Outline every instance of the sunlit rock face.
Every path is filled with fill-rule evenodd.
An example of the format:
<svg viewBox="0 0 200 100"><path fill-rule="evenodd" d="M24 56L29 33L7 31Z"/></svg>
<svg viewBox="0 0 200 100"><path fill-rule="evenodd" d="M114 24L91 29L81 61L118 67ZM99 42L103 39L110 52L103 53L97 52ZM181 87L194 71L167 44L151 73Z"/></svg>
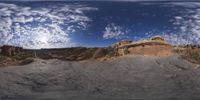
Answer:
<svg viewBox="0 0 200 100"><path fill-rule="evenodd" d="M103 46L108 46L118 41L125 39L134 40L132 41L140 40L154 36L160 36L164 37L166 41L172 44L200 44L200 2L110 2L88 2L48 2L42 1L44 2L0 2L0 45L10 45L21 46L25 48L37 49L44 48L62 48L67 47L86 46L90 47Z"/></svg>

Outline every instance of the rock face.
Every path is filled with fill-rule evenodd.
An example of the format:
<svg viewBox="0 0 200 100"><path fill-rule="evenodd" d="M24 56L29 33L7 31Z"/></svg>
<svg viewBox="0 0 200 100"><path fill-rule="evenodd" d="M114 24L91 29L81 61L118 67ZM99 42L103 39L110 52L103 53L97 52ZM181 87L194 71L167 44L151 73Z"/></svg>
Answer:
<svg viewBox="0 0 200 100"><path fill-rule="evenodd" d="M118 48L131 43L133 42L130 40L124 40L119 42L118 42L112 45L113 48Z"/></svg>
<svg viewBox="0 0 200 100"><path fill-rule="evenodd" d="M5 56L12 56L16 54L14 53L18 53L22 51L24 49L21 47L16 47L8 45L5 45L1 47L1 52L0 53Z"/></svg>
<svg viewBox="0 0 200 100"><path fill-rule="evenodd" d="M167 56L172 55L172 50L171 52L172 49L170 45L156 45L148 46L150 45L146 45L144 46L140 46L132 47L128 48L129 53L132 54L148 55L151 56Z"/></svg>
<svg viewBox="0 0 200 100"><path fill-rule="evenodd" d="M5 56L13 56L15 53L15 47L7 45L5 45L1 47L1 54Z"/></svg>
<svg viewBox="0 0 200 100"><path fill-rule="evenodd" d="M13 47L15 48L15 52L18 53L22 51L24 49L21 47Z"/></svg>
<svg viewBox="0 0 200 100"><path fill-rule="evenodd" d="M126 42L126 44L120 45L121 42L118 42L120 43L114 45L114 48L117 49L117 54L120 56L128 54L137 54L141 55L156 56L167 56L172 55L172 46L165 42L165 40L161 37L153 37L152 39L144 41L134 42Z"/></svg>

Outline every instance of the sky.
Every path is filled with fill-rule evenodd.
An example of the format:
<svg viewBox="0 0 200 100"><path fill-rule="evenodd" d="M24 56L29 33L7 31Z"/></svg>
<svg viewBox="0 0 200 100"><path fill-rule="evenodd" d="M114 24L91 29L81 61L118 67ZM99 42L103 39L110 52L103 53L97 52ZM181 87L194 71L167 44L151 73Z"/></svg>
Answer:
<svg viewBox="0 0 200 100"><path fill-rule="evenodd" d="M141 40L155 36L160 36L165 37L166 41L174 45L187 44L200 44L200 2L184 2L176 1L172 2L164 1L166 2L161 1L151 2L153 1L137 2L125 2L117 0L104 2L100 1L90 2L92 1L61 1L59 2L42 0L44 1L32 0L34 1L24 2L28 0L18 1L13 0L11 1L6 1L0 0L0 45L11 45L20 46L26 48L32 48L36 49L45 48L56 48L75 47L79 46L88 47L98 47L109 46L114 43L126 39L136 41ZM137 0L130 0L135 1ZM118 1L120 2L113 2Z"/></svg>
<svg viewBox="0 0 200 100"><path fill-rule="evenodd" d="M134 2L147 1L200 1L198 0L0 0L1 1L129 1Z"/></svg>

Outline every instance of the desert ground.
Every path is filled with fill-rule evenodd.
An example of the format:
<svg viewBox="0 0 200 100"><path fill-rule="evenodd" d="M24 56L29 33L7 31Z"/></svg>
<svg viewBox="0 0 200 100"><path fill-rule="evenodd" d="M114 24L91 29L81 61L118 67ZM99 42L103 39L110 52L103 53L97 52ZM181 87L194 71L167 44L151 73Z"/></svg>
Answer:
<svg viewBox="0 0 200 100"><path fill-rule="evenodd" d="M199 92L200 94L200 69L198 69L199 65L191 63L183 59L179 55L175 55L167 57L154 57L138 55L128 55L104 61L93 60L81 61L67 61L55 59L46 60L38 59L34 59L34 62L26 65L20 66L12 66L4 67L0 69L0 93L1 99L8 100L103 100L112 100L147 99L159 99L166 100L164 99L177 100L200 99Z"/></svg>

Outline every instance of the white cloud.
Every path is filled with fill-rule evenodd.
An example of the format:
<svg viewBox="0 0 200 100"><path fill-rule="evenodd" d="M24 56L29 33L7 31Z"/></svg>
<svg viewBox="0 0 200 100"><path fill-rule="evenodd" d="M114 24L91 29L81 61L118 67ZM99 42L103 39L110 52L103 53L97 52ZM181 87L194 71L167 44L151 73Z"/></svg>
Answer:
<svg viewBox="0 0 200 100"><path fill-rule="evenodd" d="M34 18L32 16L28 17L22 16L17 16L13 18L13 22L22 23L33 22Z"/></svg>
<svg viewBox="0 0 200 100"><path fill-rule="evenodd" d="M103 31L103 37L104 39L108 39L112 38L119 39L123 37L126 33L126 32L123 28L123 27L113 24L115 23L110 23L112 24L108 24L105 28L105 31Z"/></svg>
<svg viewBox="0 0 200 100"><path fill-rule="evenodd" d="M200 44L200 7L198 10L198 8L196 9L189 9L182 14L179 15L181 16L175 16L172 22L173 22L174 26L175 24L174 28L178 29L178 32L176 33L170 33L166 35L164 35L168 41L174 44L190 44L195 43ZM196 13L190 13L191 10Z"/></svg>
<svg viewBox="0 0 200 100"><path fill-rule="evenodd" d="M1 32L0 37L1 37L0 42L5 42L9 41L10 37L11 39L11 33L10 35L11 30L12 20L8 17L4 17L6 18L1 18L0 23L1 23L0 28L0 34Z"/></svg>
<svg viewBox="0 0 200 100"><path fill-rule="evenodd" d="M157 3L153 2L142 2L139 4L146 5L157 5L165 7L178 7L193 8L199 8L200 7L200 3L198 2L193 2L190 0L181 0L184 1L188 1L186 2L175 1L173 2L163 2L165 3L161 2L155 2ZM162 1L166 1L168 0L160 0ZM159 1L161 1L159 0L157 0Z"/></svg>
<svg viewBox="0 0 200 100"><path fill-rule="evenodd" d="M0 36L1 38L0 43L3 44L8 44L22 46L28 48L32 48L53 47L67 47L76 45L72 41L69 36L69 34L75 32L77 28L78 29L83 30L87 28L88 22L93 21L84 13L91 11L99 10L97 8L86 6L88 5L70 4L48 5L44 7L38 7L34 8L27 6L21 6L14 4L0 3ZM66 27L62 27L60 26L68 26Z"/></svg>
<svg viewBox="0 0 200 100"><path fill-rule="evenodd" d="M98 10L98 8L86 7L82 8L79 8L75 9L75 12L80 14L84 14L85 11L91 11Z"/></svg>
<svg viewBox="0 0 200 100"><path fill-rule="evenodd" d="M15 9L16 7L16 5L14 4L0 3L0 7L2 8L6 7L5 8Z"/></svg>
<svg viewBox="0 0 200 100"><path fill-rule="evenodd" d="M167 2L163 3L143 3L141 4L148 5L158 5L163 7L167 7L174 8L174 12L168 14L171 16L172 13L174 17L168 22L171 22L174 26L172 27L176 30L175 31L169 30L165 30L167 31L162 33L165 33L161 36L164 36L168 42L172 43L173 44L190 44L195 43L200 44L200 2ZM179 11L176 10L179 9ZM181 10L180 8L181 6Z"/></svg>
<svg viewBox="0 0 200 100"><path fill-rule="evenodd" d="M199 8L200 7L200 3L198 2L171 2L169 3L162 3L166 6L172 6L172 7L176 6L177 7L178 6L188 8Z"/></svg>

